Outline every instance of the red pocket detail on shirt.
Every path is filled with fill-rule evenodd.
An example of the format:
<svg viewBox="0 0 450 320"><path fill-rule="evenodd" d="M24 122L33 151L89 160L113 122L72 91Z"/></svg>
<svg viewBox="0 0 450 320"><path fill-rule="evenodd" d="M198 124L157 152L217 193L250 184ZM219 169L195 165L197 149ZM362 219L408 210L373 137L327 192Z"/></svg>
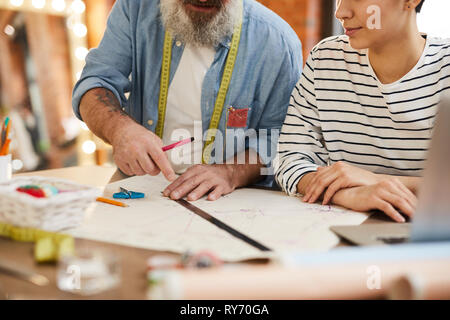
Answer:
<svg viewBox="0 0 450 320"><path fill-rule="evenodd" d="M235 109L231 107L231 108L228 109L228 118L227 125L228 127L241 128L245 128L247 124L247 123L249 108L241 109Z"/></svg>

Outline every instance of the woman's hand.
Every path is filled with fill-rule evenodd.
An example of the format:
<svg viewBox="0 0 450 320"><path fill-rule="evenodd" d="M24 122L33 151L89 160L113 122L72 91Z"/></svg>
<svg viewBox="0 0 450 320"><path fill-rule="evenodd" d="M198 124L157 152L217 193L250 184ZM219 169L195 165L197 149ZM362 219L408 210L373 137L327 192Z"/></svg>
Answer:
<svg viewBox="0 0 450 320"><path fill-rule="evenodd" d="M405 222L405 218L400 213L400 212L411 218L416 210L417 202L417 198L398 178L388 178L374 185L355 187L338 191L332 199L333 204L342 206L352 210L364 212L372 210L380 210L397 222Z"/></svg>
<svg viewBox="0 0 450 320"><path fill-rule="evenodd" d="M337 191L343 189L360 186L367 186L374 185L383 179L379 176L369 171L341 162L339 162L327 167L319 167L314 177L308 185L302 201L313 203L317 201L324 192L323 203L324 205L328 204Z"/></svg>

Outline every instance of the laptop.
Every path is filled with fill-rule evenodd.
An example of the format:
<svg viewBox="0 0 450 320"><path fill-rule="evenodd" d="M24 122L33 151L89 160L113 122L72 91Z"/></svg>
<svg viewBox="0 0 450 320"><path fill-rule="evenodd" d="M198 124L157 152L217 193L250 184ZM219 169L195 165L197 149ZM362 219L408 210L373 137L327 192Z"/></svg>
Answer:
<svg viewBox="0 0 450 320"><path fill-rule="evenodd" d="M411 223L400 224L395 222L368 223L357 226L339 226L331 227L331 230L344 239L358 245L380 245L410 242L445 241L450 240L450 94L444 96L440 102L427 162L418 198L418 206L413 219Z"/></svg>

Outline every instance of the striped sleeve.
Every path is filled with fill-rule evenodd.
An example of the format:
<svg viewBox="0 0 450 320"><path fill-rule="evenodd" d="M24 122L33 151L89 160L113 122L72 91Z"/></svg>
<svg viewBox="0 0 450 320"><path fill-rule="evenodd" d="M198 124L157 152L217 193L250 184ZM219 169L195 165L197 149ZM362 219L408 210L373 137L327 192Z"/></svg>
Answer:
<svg viewBox="0 0 450 320"><path fill-rule="evenodd" d="M314 81L314 60L312 51L309 57L300 80L294 89L292 93L288 110L280 135L278 146L278 153L274 164L276 181L285 192L289 195L295 195L297 192L297 186L301 178L307 173L316 171L318 166L326 166L328 161L328 153L324 145L318 109L317 108Z"/></svg>

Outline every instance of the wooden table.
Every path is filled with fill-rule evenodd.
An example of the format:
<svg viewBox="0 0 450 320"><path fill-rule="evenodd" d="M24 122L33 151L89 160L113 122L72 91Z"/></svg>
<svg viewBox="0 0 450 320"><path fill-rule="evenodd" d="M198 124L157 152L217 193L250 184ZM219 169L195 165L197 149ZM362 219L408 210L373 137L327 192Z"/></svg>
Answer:
<svg viewBox="0 0 450 320"><path fill-rule="evenodd" d="M101 294L85 297L61 291L56 287L56 280L57 268L56 264L36 264L32 253L34 244L17 242L0 237L0 260L14 263L45 276L50 280L50 285L43 287L39 287L19 279L0 273L0 299L5 298L5 293L9 299L146 299L147 284L146 277L146 261L150 256L160 252L82 239L76 239L76 248L104 249L115 253L121 261L122 279L120 286ZM112 167L73 167L68 168L34 172L19 175L34 175L54 177L69 179L79 183L102 187L109 183L126 178ZM378 223L386 221L384 215L374 215L364 223ZM340 246L346 245L342 241Z"/></svg>

